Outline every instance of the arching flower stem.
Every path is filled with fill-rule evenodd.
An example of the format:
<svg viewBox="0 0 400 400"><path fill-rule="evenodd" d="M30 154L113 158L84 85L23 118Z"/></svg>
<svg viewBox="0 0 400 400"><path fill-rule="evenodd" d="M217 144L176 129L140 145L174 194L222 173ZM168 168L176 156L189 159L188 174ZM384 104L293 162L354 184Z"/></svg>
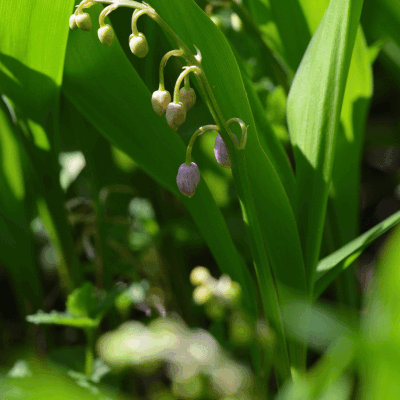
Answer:
<svg viewBox="0 0 400 400"><path fill-rule="evenodd" d="M168 52L164 55L160 63L159 76L159 89L157 90L163 91L165 90L164 73L164 69L170 57L175 56L183 56L183 51L180 49L176 50L176 49Z"/></svg>
<svg viewBox="0 0 400 400"><path fill-rule="evenodd" d="M179 104L179 92L182 82L187 75L191 72L195 73L196 75L198 74L202 74L202 70L199 67L195 66L190 66L188 67L184 67L184 71L180 74L176 82L174 91L173 100L175 104Z"/></svg>
<svg viewBox="0 0 400 400"><path fill-rule="evenodd" d="M185 163L188 165L192 164L191 163L191 154L194 143L197 137L209 130L219 131L219 129L217 125L206 125L204 126L199 128L192 136L187 147L186 154L186 158Z"/></svg>

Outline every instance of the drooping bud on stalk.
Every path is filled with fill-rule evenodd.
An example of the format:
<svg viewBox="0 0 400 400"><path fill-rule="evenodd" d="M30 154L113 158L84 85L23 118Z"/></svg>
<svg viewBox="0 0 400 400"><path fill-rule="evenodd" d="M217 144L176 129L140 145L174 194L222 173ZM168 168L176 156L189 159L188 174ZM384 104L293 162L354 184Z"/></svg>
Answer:
<svg viewBox="0 0 400 400"><path fill-rule="evenodd" d="M81 13L83 14L78 14L75 19L77 24L78 28L84 31L90 31L92 27L92 22L89 14L87 13Z"/></svg>
<svg viewBox="0 0 400 400"><path fill-rule="evenodd" d="M193 161L190 165L183 163L179 168L176 180L180 192L186 196L191 197L193 196L198 185L200 181L200 172L197 166Z"/></svg>
<svg viewBox="0 0 400 400"><path fill-rule="evenodd" d="M130 35L129 40L129 44L131 52L135 55L140 58L144 58L147 54L149 50L149 48L147 40L145 36L141 33L140 32L137 36L133 34Z"/></svg>
<svg viewBox="0 0 400 400"><path fill-rule="evenodd" d="M113 44L114 36L114 32L111 26L107 24L108 25L102 26L104 27L99 28L98 32L98 36L101 43L106 46L111 46L112 42Z"/></svg>
<svg viewBox="0 0 400 400"><path fill-rule="evenodd" d="M227 148L220 134L218 134L216 138L214 149L214 151L215 157L219 165L220 165L225 168L229 168L231 167L231 163L228 152ZM236 141L236 143L238 143L237 136L233 134L234 137Z"/></svg>
<svg viewBox="0 0 400 400"><path fill-rule="evenodd" d="M181 102L177 103L171 102L168 106L166 112L166 119L168 124L172 129L176 130L185 122L186 118L186 110L184 106Z"/></svg>
<svg viewBox="0 0 400 400"><path fill-rule="evenodd" d="M212 298L212 292L209 286L205 285L201 285L201 286L196 287L193 293L193 298L194 302L198 305L202 305Z"/></svg>
<svg viewBox="0 0 400 400"><path fill-rule="evenodd" d="M182 87L179 92L179 98L180 102L182 102L185 107L187 111L193 107L196 101L196 94L193 88L186 89L185 87Z"/></svg>
<svg viewBox="0 0 400 400"><path fill-rule="evenodd" d="M69 23L70 29L73 30L78 29L78 24L77 26L76 18L75 14L73 14L70 16Z"/></svg>
<svg viewBox="0 0 400 400"><path fill-rule="evenodd" d="M152 98L152 105L153 109L157 115L161 116L162 115L166 112L168 105L171 101L171 96L169 92L165 90L164 91L160 90L158 90L153 93Z"/></svg>
<svg viewBox="0 0 400 400"><path fill-rule="evenodd" d="M205 284L210 277L210 273L208 269L202 266L196 266L192 271L190 275L190 282L194 285L198 285Z"/></svg>

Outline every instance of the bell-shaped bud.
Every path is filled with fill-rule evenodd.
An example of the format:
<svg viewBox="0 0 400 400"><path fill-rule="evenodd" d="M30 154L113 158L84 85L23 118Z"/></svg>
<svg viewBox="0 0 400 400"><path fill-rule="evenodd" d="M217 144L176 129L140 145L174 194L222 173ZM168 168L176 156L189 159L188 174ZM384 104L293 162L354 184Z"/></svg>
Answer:
<svg viewBox="0 0 400 400"><path fill-rule="evenodd" d="M139 33L138 37L133 34L130 35L129 40L129 44L131 52L135 55L140 58L144 58L147 54L149 50L149 48L147 40L145 36L141 33Z"/></svg>
<svg viewBox="0 0 400 400"><path fill-rule="evenodd" d="M98 29L98 36L101 43L106 46L111 46L112 42L113 44L114 37L114 33L113 28L109 25L108 24Z"/></svg>
<svg viewBox="0 0 400 400"><path fill-rule="evenodd" d="M198 185L200 181L200 172L196 164L193 161L189 166L185 163L180 166L178 172L176 180L177 181L177 185L181 193L189 197L193 196Z"/></svg>
<svg viewBox="0 0 400 400"><path fill-rule="evenodd" d="M196 287L193 293L193 298L194 302L198 305L202 305L212 298L212 291L208 285L203 285Z"/></svg>
<svg viewBox="0 0 400 400"><path fill-rule="evenodd" d="M86 31L90 31L92 27L92 23L90 15L87 13L81 13L83 14L78 14L75 19L76 21L76 23L79 29Z"/></svg>
<svg viewBox="0 0 400 400"><path fill-rule="evenodd" d="M168 106L171 101L171 96L169 92L165 90L164 91L158 90L153 93L152 98L152 105L153 109L157 115L161 116L162 115L166 112Z"/></svg>
<svg viewBox="0 0 400 400"><path fill-rule="evenodd" d="M231 163L228 152L227 148L220 134L218 134L216 138L214 149L214 151L215 157L219 165L220 165L225 168L229 168L231 167ZM237 144L238 144L237 136L233 134Z"/></svg>
<svg viewBox="0 0 400 400"><path fill-rule="evenodd" d="M203 284L205 284L210 277L210 273L208 269L203 266L196 266L192 271L190 275L190 281L193 285L197 286Z"/></svg>
<svg viewBox="0 0 400 400"><path fill-rule="evenodd" d="M77 26L76 18L75 14L73 14L70 16L69 23L70 29L73 30L78 29L78 24Z"/></svg>
<svg viewBox="0 0 400 400"><path fill-rule="evenodd" d="M182 103L181 102L177 103L170 102L168 106L166 112L166 119L168 124L172 129L176 130L185 122L186 118L186 110Z"/></svg>
<svg viewBox="0 0 400 400"><path fill-rule="evenodd" d="M185 107L187 111L193 107L196 101L196 94L193 88L186 89L185 87L182 87L179 92L179 98L180 102L182 102Z"/></svg>

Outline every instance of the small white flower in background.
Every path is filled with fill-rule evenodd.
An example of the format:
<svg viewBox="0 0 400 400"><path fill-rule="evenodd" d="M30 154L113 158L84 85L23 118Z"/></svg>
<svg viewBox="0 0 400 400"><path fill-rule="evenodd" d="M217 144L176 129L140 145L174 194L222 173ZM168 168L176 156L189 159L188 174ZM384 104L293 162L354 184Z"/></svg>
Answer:
<svg viewBox="0 0 400 400"><path fill-rule="evenodd" d="M59 158L59 162L61 166L60 177L60 185L65 191L75 180L86 165L86 161L84 156L81 151L76 151L74 152L64 152L60 153Z"/></svg>

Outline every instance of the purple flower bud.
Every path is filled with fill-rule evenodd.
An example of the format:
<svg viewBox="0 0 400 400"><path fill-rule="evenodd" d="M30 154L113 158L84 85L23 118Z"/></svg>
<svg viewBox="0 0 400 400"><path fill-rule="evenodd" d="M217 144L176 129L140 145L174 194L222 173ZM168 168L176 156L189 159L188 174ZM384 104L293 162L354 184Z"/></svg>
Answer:
<svg viewBox="0 0 400 400"><path fill-rule="evenodd" d="M220 134L218 134L216 138L214 149L215 158L220 165L225 168L229 168L231 167L231 163L228 152L227 148ZM238 144L237 136L233 134L237 144Z"/></svg>
<svg viewBox="0 0 400 400"><path fill-rule="evenodd" d="M193 196L198 185L200 181L200 173L198 167L193 161L190 165L183 163L179 168L176 181L180 192L186 196L191 197Z"/></svg>

